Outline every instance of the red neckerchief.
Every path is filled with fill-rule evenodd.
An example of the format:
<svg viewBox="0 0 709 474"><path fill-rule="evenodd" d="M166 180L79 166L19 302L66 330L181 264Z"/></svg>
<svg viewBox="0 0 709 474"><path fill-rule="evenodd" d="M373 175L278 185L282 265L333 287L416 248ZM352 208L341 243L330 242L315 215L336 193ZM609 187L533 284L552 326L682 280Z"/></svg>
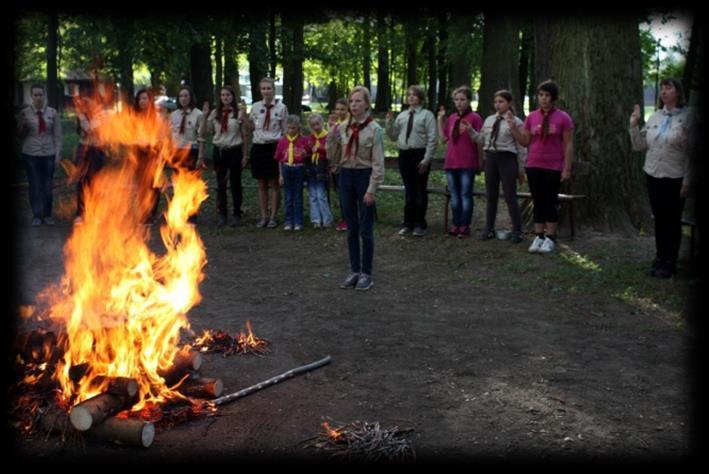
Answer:
<svg viewBox="0 0 709 474"><path fill-rule="evenodd" d="M263 126L263 130L267 131L270 125L270 111L275 105L275 103L269 104L265 104L264 102L264 107L266 107L266 109L264 121Z"/></svg>
<svg viewBox="0 0 709 474"><path fill-rule="evenodd" d="M39 133L43 133L46 132L46 123L44 119L42 110L38 110L37 113L38 114L39 130L38 128Z"/></svg>
<svg viewBox="0 0 709 474"><path fill-rule="evenodd" d="M460 133L459 129L462 118L467 114L472 112L472 108L469 106L465 111L461 112L456 112L457 118L453 128L452 133L453 142L456 143L459 137Z"/></svg>
<svg viewBox="0 0 709 474"><path fill-rule="evenodd" d="M231 111L232 113L232 107L226 105L223 109L223 114L221 120L221 132L224 133L228 131L228 118Z"/></svg>
<svg viewBox="0 0 709 474"><path fill-rule="evenodd" d="M351 149L352 144L354 143L354 156L356 157L358 151L359 137L359 132L366 127L369 123L373 121L372 115L369 115L361 124L356 122L356 121L349 125L352 132L345 149L344 157L348 157Z"/></svg>
<svg viewBox="0 0 709 474"><path fill-rule="evenodd" d="M187 112L185 108L182 111L182 118L179 130L179 135L184 135L185 131L186 123Z"/></svg>

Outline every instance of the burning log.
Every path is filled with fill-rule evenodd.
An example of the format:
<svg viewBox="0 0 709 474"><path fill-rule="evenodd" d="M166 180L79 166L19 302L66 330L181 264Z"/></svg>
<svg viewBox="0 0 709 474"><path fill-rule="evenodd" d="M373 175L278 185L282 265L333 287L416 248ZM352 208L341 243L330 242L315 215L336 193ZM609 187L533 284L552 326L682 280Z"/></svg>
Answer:
<svg viewBox="0 0 709 474"><path fill-rule="evenodd" d="M124 396L131 398L138 392L139 387L138 382L134 379L126 377L116 377L98 376L93 379L92 384L97 386L102 384L108 379L108 384L107 392L115 395Z"/></svg>
<svg viewBox="0 0 709 474"><path fill-rule="evenodd" d="M199 398L215 398L220 396L223 392L223 382L217 378L212 378L198 377L188 379L177 389L183 394L190 397Z"/></svg>
<svg viewBox="0 0 709 474"><path fill-rule="evenodd" d="M62 351L58 347L56 334L43 328L39 328L27 333L19 335L16 340L16 345L19 353L24 361L55 363L61 355Z"/></svg>
<svg viewBox="0 0 709 474"><path fill-rule="evenodd" d="M85 431L95 425L99 424L107 418L115 414L124 409L130 397L124 395L116 395L112 393L103 393L82 402L72 408L69 417L71 423L78 431Z"/></svg>
<svg viewBox="0 0 709 474"><path fill-rule="evenodd" d="M39 420L39 424L42 429L48 433L55 431L61 433L65 433L70 426L68 416L66 411L56 408L51 408L44 413Z"/></svg>
<svg viewBox="0 0 709 474"><path fill-rule="evenodd" d="M217 406L228 403L251 394L255 392L288 379L294 376L311 371L327 364L331 361L331 356L328 356L320 360L314 362L310 364L292 369L284 373L261 382L236 392L218 398L210 402Z"/></svg>
<svg viewBox="0 0 709 474"><path fill-rule="evenodd" d="M186 350L181 350L175 356L172 367L168 370L158 374L165 379L167 385L170 386L176 383L181 379L190 371L197 371L200 369L202 362L202 355L198 352Z"/></svg>
<svg viewBox="0 0 709 474"><path fill-rule="evenodd" d="M127 445L147 448L152 444L155 434L155 428L153 423L143 421L138 419L128 418L109 417L102 423L95 426L87 433L97 439L114 442Z"/></svg>
<svg viewBox="0 0 709 474"><path fill-rule="evenodd" d="M88 371L90 367L89 363L85 362L80 364L74 365L69 368L69 377L74 384L78 384L81 379L85 376Z"/></svg>

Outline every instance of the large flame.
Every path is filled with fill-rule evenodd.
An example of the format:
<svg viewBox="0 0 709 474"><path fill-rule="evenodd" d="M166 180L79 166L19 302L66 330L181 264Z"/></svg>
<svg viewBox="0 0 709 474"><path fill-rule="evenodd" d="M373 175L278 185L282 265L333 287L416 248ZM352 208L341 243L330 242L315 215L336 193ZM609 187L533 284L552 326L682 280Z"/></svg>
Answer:
<svg viewBox="0 0 709 474"><path fill-rule="evenodd" d="M125 104L119 112L105 110L98 99L75 101L78 110L88 110L96 128L96 139L109 157L109 164L93 178L90 188L84 190L85 208L82 225L76 225L64 248L65 272L60 287L51 297L51 318L65 326L67 340L64 354L56 372L65 396L76 404L105 390L107 382L97 383L97 376L134 378L139 384L138 400L133 408L139 410L148 402L159 402L179 395L167 387L162 376L170 367L179 347L180 329L190 327L185 313L202 299L198 289L206 259L204 246L195 228L187 220L206 198L207 187L199 175L180 166L186 157L173 147L169 124L160 114L138 114ZM154 187L165 186L163 175L165 163L177 169L172 175L172 193L160 232L165 251L161 255L149 248L150 230L144 223L151 207ZM69 368L88 363L88 370L78 383L69 378Z"/></svg>

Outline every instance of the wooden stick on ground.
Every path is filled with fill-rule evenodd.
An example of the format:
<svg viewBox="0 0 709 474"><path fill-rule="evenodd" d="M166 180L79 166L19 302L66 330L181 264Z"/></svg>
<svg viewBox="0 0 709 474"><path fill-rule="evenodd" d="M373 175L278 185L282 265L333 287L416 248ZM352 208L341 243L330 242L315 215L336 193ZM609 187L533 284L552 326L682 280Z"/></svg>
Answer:
<svg viewBox="0 0 709 474"><path fill-rule="evenodd" d="M143 421L138 419L110 417L90 430L88 434L97 439L114 442L127 445L147 448L152 444L155 434L155 428L153 423Z"/></svg>
<svg viewBox="0 0 709 474"><path fill-rule="evenodd" d="M328 356L320 360L314 362L310 364L292 369L286 372L241 390L237 392L220 397L212 401L216 405L220 405L228 403L240 398L244 397L269 386L273 385L297 375L316 369L327 364L331 361L331 356Z"/></svg>
<svg viewBox="0 0 709 474"><path fill-rule="evenodd" d="M215 378L198 377L196 378L189 378L181 385L176 389L181 393L190 397L203 398L215 398L220 396L223 392L223 383L221 379Z"/></svg>

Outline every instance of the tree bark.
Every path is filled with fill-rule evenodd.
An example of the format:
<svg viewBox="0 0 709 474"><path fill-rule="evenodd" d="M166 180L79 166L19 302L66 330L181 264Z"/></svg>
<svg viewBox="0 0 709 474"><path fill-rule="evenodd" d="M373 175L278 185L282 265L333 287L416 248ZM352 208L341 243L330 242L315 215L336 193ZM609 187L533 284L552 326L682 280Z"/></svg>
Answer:
<svg viewBox="0 0 709 474"><path fill-rule="evenodd" d="M115 442L119 444L146 448L150 446L154 440L155 430L153 423L146 422L138 419L110 417L100 424L91 429L88 434L96 439L107 441Z"/></svg>
<svg viewBox="0 0 709 474"><path fill-rule="evenodd" d="M191 81L192 88L199 101L209 101L212 105L214 102L212 73L211 60L211 50L209 42L208 34L202 31L201 38L191 46L190 51Z"/></svg>
<svg viewBox="0 0 709 474"><path fill-rule="evenodd" d="M414 17L410 17L405 23L405 36L406 58L406 67L404 90L410 86L418 84L417 61L419 26L418 20Z"/></svg>
<svg viewBox="0 0 709 474"><path fill-rule="evenodd" d="M438 97L436 110L443 104L447 110L451 109L452 102L450 98L450 93L448 84L449 70L450 69L448 61L446 60L448 39L446 14L445 12L440 15L438 22L438 48L437 61L438 83Z"/></svg>
<svg viewBox="0 0 709 474"><path fill-rule="evenodd" d="M58 35L58 15L56 11L50 11L48 18L48 34L46 55L47 65L47 104L59 111L61 111L58 98L57 63Z"/></svg>
<svg viewBox="0 0 709 474"><path fill-rule="evenodd" d="M268 50L266 47L266 26L260 22L251 22L248 27L249 33L249 42L248 57L250 78L253 103L262 99L259 87L259 81L268 75Z"/></svg>
<svg viewBox="0 0 709 474"><path fill-rule="evenodd" d="M226 84L224 80L223 57L223 41L220 35L216 35L215 40L215 89L214 96L218 97L222 86ZM234 98L238 101L239 97Z"/></svg>
<svg viewBox="0 0 709 474"><path fill-rule="evenodd" d="M240 89L238 55L237 43L233 34L226 34L224 40L224 83L233 86L238 94L242 96L242 92Z"/></svg>
<svg viewBox="0 0 709 474"><path fill-rule="evenodd" d="M685 65L682 80L682 84L685 95L685 100L688 102L690 98L692 89L692 79L696 62L697 62L697 52L699 41L699 26L696 17L693 20L690 39L689 49L687 53Z"/></svg>
<svg viewBox="0 0 709 474"><path fill-rule="evenodd" d="M515 93L515 102L517 114L520 118L524 120L525 116L524 108L525 96L527 94L530 69L530 56L533 45L532 46L533 37L529 21L526 18L521 25L522 34L519 59L519 80L518 89Z"/></svg>
<svg viewBox="0 0 709 474"><path fill-rule="evenodd" d="M269 27L268 42L269 64L270 68L269 70L269 74L271 78L275 78L276 76L277 59L276 40L276 14L275 10L271 10L269 17Z"/></svg>
<svg viewBox="0 0 709 474"><path fill-rule="evenodd" d="M365 13L364 17L363 32L362 44L363 52L363 84L371 93L371 21L369 15Z"/></svg>
<svg viewBox="0 0 709 474"><path fill-rule="evenodd" d="M124 102L128 102L132 101L134 94L133 69L133 58L135 51L134 25L133 20L119 20L119 25L117 37L118 43L117 51L118 75L118 80L120 84L121 98Z"/></svg>
<svg viewBox="0 0 709 474"><path fill-rule="evenodd" d="M453 89L463 85L471 86L471 80L472 60L471 47L469 37L472 30L471 23L471 18L466 16L452 18L449 24L449 28L450 34L448 42L448 55L451 66L450 76L452 81L450 85Z"/></svg>
<svg viewBox="0 0 709 474"><path fill-rule="evenodd" d="M549 38L549 76L559 84L561 90L557 106L569 113L575 124L574 142L575 160L589 163L590 174L576 177L573 192L587 195L586 201L578 208L578 217L598 230L633 233L642 226L647 229L650 223L640 153L632 152L627 129L629 116L635 103L642 103L642 69L637 19L631 15L597 18L587 15L571 17L555 17L549 21L548 31L537 31L542 38ZM537 54L546 50L537 47Z"/></svg>
<svg viewBox="0 0 709 474"><path fill-rule="evenodd" d="M428 108L436 113L437 108L436 100L437 94L437 78L436 43L435 30L433 25L430 21L426 29L426 54L428 62L428 78L427 101Z"/></svg>
<svg viewBox="0 0 709 474"><path fill-rule="evenodd" d="M107 418L117 413L125 408L128 402L128 397L116 395L109 393L103 393L82 402L72 408L69 415L69 419L72 425L79 431L85 431L99 424Z"/></svg>
<svg viewBox="0 0 709 474"><path fill-rule="evenodd" d="M282 42L284 57L283 66L284 70L283 89L283 100L288 109L289 113L299 115L302 109L303 81L303 73L302 66L304 53L303 52L303 20L299 18L289 17L283 19Z"/></svg>
<svg viewBox="0 0 709 474"><path fill-rule="evenodd" d="M381 11L377 11L377 40L378 46L377 83L377 90L375 100L375 111L380 112L385 112L391 109L391 92L389 78L389 50L388 31L385 14Z"/></svg>
<svg viewBox="0 0 709 474"><path fill-rule="evenodd" d="M507 16L499 16L492 14L486 14L484 23L482 73L478 105L478 112L482 117L486 117L494 112L493 99L494 93L501 89L506 89L514 95L519 89L518 79L519 75L519 23L517 19Z"/></svg>

